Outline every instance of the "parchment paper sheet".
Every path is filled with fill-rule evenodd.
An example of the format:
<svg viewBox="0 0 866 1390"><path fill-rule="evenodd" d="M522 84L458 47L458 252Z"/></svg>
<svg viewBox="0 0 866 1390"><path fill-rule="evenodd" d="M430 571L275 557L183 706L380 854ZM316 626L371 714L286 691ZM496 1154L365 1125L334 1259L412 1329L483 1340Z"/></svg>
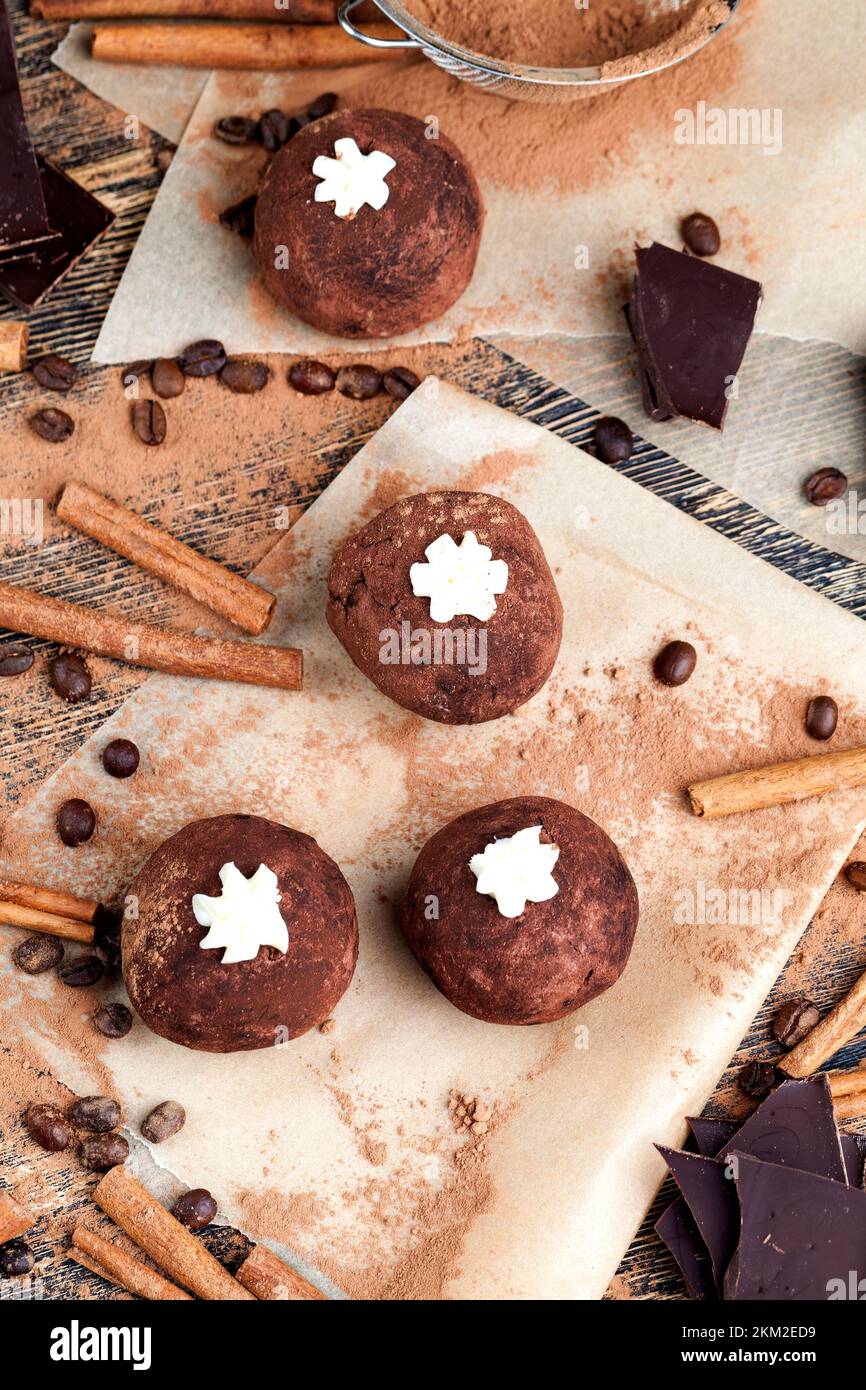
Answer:
<svg viewBox="0 0 866 1390"><path fill-rule="evenodd" d="M679 219L697 205L715 214L723 232L721 263L765 282L760 329L795 337L831 339L859 351L866 347L866 280L854 270L866 262L866 184L862 176L862 151L866 142L866 93L859 68L866 45L866 9L861 0L840 0L816 6L813 0L744 0L728 31L714 42L740 45L743 69L735 91L720 95L707 87L705 105L781 112L782 151L768 156L756 145L675 145L673 100L669 126L643 131L615 172L567 195L516 194L486 179L482 188L488 216L479 262L469 290L442 320L404 338L405 343L450 338L462 333L578 334L622 331L621 288L607 270L615 252L628 257L634 239L679 243ZM93 354L97 362L116 362L175 351L199 336L217 333L235 351L322 351L339 345L278 309L261 291L248 247L216 222L218 212L257 184L249 152L223 146L210 135L214 120L234 110L256 115L273 105L290 109L314 91L351 86L358 78L344 71L339 77L220 73L211 76L118 289ZM588 268L575 269L576 248L588 247ZM495 100L478 92L474 99L495 115ZM460 146L461 130L442 128ZM213 297L218 288L220 309L215 321Z"/></svg>
<svg viewBox="0 0 866 1390"><path fill-rule="evenodd" d="M447 1095L452 1086L489 1098L506 1118L489 1140L492 1199L471 1224L445 1293L448 1298L599 1298L663 1176L652 1141L680 1143L686 1114L699 1111L865 821L864 795L855 792L715 823L692 818L680 793L688 778L726 769L718 754L759 764L778 751L771 696L781 681L834 690L853 742L863 730L866 652L860 622L542 429L429 378L313 505L257 572L280 596L269 640L298 642L306 652L306 689L295 695L155 676L11 819L2 868L34 879L103 895L122 886L161 839L194 817L247 809L311 831L343 867L358 901L362 943L357 975L335 1014L338 1031L259 1053L212 1056L185 1051L136 1028L125 1042L108 1044L97 1067L69 1049L57 1022L71 1006L63 985L6 971L3 1035L21 1030L16 1001L42 997L45 1011L26 1039L75 1088L110 1085L133 1118L170 1094L188 1107L188 1125L156 1159L217 1194L226 1218L243 1220L242 1193L313 1195L321 1215L298 1242L306 1258L358 1274L376 1263L397 1266L423 1233L399 1206L381 1220L388 1184L433 1195L455 1181ZM325 577L333 548L351 529L403 493L441 486L485 488L511 498L535 527L556 576L567 616L562 651L548 687L514 716L473 728L449 728L412 717L387 701L354 668L324 623ZM522 1029L487 1026L452 1009L414 963L397 928L397 910L417 848L435 828L465 809L518 791L560 796L597 818L620 845L639 884L641 920L631 961L618 986L559 1025ZM792 902L775 926L674 926L678 893L700 881L730 889L789 888ZM648 664L661 639L689 631L703 654L694 678L676 693L652 686ZM69 853L44 832L59 800L72 794L91 798L101 825L91 844ZM126 783L105 778L97 756L106 739L124 733L143 748L142 770ZM630 700L657 701L668 750L639 747L626 714ZM376 1153L358 1142L359 1125L376 1139ZM9 844L18 844L28 863L9 861Z"/></svg>

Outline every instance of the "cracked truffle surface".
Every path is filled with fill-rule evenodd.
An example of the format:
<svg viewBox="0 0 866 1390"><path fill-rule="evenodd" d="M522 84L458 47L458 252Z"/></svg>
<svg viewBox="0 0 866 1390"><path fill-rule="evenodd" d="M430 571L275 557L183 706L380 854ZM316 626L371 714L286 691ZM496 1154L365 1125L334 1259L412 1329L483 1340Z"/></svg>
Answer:
<svg viewBox="0 0 866 1390"><path fill-rule="evenodd" d="M638 921L638 895L632 876L616 845L594 821L561 801L539 797L518 797L471 810L439 830L421 850L410 877L402 915L403 932L420 965L450 1002L467 1014L487 1022L520 1025L551 1022L564 1017L612 986L626 968ZM541 824L541 842L554 843L561 849L552 873L560 891L546 902L528 903L522 915L512 919L501 915L493 898L479 893L468 861L494 839L509 837L525 827Z"/></svg>
<svg viewBox="0 0 866 1390"><path fill-rule="evenodd" d="M546 683L555 663L562 636L563 611L555 583L540 544L527 519L507 501L487 494L443 491L413 495L398 502L341 545L335 554L329 572L327 621L357 667L392 701L438 723L468 724L482 722L508 714L531 698ZM430 620L430 599L413 594L409 568L424 559L426 546L446 532L458 543L467 530L509 566L506 591L496 597L496 612L485 622L459 614L447 625Z"/></svg>

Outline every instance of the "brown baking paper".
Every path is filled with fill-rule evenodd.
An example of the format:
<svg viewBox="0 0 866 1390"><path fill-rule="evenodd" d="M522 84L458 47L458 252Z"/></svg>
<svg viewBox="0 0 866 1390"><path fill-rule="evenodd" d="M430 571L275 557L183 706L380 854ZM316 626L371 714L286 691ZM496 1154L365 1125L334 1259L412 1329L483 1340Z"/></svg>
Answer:
<svg viewBox="0 0 866 1390"><path fill-rule="evenodd" d="M218 212L256 189L262 156L254 150L230 148L212 137L213 122L232 111L256 116L274 105L292 112L323 89L340 90L346 104L393 106L440 126L475 165L487 210L486 228L474 279L463 297L443 318L400 340L409 343L472 334L621 333L633 241L659 240L679 247L681 218L697 206L716 217L724 240L719 263L765 283L759 329L800 338L826 338L860 351L866 346L866 281L855 270L866 262L866 186L860 174L861 151L866 140L866 91L857 65L866 46L866 9L860 0L840 0L816 8L814 0L744 0L727 30L696 56L652 79L652 101L640 79L610 99L611 122L584 116L578 101L565 128L552 112L550 152L531 143L516 173L529 108L463 87L466 104L455 106L445 73L427 72L419 85L417 67L309 74L215 73L205 88L117 291L93 354L97 362L120 362L177 351L195 338L217 334L235 351L323 352L345 344L303 324L270 300L262 288L248 246L218 224ZM756 112L743 126L751 143L738 143L740 124L725 125L727 144L677 143L677 130L690 134L678 111L693 113L695 139L710 138L707 111ZM562 160L554 145L589 141L594 145L558 185L544 171ZM501 161L491 152L502 139Z"/></svg>
<svg viewBox="0 0 866 1390"><path fill-rule="evenodd" d="M306 652L306 689L299 695L154 676L10 820L4 842L5 871L94 895L120 893L153 847L192 818L238 810L265 815L312 833L342 867L357 898L362 940L357 974L334 1014L334 1030L261 1052L213 1056L185 1050L136 1027L128 1038L97 1049L63 1019L96 1006L48 978L5 970L3 1035L34 1052L78 1092L108 1089L122 1098L130 1126L169 1095L187 1107L187 1127L154 1157L218 1196L223 1217L291 1246L355 1297L596 1299L602 1295L664 1173L652 1142L681 1143L686 1113L698 1113L865 822L864 794L850 792L712 823L691 816L683 791L688 780L814 750L801 725L808 694L832 689L843 712L838 745L866 742L866 653L859 621L539 427L429 378L325 491L257 572L280 596L268 639L299 644ZM493 491L521 508L540 537L564 601L566 633L549 685L514 716L458 729L421 720L390 703L356 671L324 621L327 568L337 543L400 494L443 486ZM560 1024L520 1029L486 1025L453 1009L416 965L398 930L399 906L415 853L430 833L465 809L522 792L563 798L598 820L621 847L638 884L642 917L630 963L617 986ZM87 796L99 812L99 833L88 846L66 852L48 829L60 799ZM650 663L661 642L675 636L692 640L699 653L695 676L676 691L655 684ZM450 1123L450 1089L486 1099L494 1115L482 1152ZM698 900L761 892L779 909L713 926ZM98 754L108 738L123 734L143 749L140 773L120 783L103 775Z"/></svg>

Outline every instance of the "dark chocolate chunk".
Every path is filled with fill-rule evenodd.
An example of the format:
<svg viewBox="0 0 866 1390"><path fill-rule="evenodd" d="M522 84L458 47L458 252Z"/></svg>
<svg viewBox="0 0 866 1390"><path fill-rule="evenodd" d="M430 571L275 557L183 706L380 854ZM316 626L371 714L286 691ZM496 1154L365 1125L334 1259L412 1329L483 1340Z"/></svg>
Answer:
<svg viewBox="0 0 866 1390"><path fill-rule="evenodd" d="M63 843L69 847L78 847L91 839L96 827L96 815L89 803L81 798L71 798L61 804L57 811L56 820L57 831Z"/></svg>
<svg viewBox="0 0 866 1390"><path fill-rule="evenodd" d="M745 1064L738 1075L737 1080L740 1087L746 1094L754 1098L763 1098L769 1095L778 1080L775 1064L767 1061L754 1060Z"/></svg>
<svg viewBox="0 0 866 1390"><path fill-rule="evenodd" d="M849 1186L861 1188L866 1186L866 1135L844 1133L840 1132L839 1136L847 1179Z"/></svg>
<svg viewBox="0 0 866 1390"><path fill-rule="evenodd" d="M102 759L104 769L112 777L123 779L127 778L134 774L139 766L140 756L137 746L130 740L123 738L117 738L110 741L103 750Z"/></svg>
<svg viewBox="0 0 866 1390"><path fill-rule="evenodd" d="M42 241L52 234L36 157L30 138L21 97L11 22L5 5L0 5L0 129L3 139L3 154L0 163L0 249L18 248Z"/></svg>
<svg viewBox="0 0 866 1390"><path fill-rule="evenodd" d="M695 1140L698 1152L708 1156L716 1156L723 1148L737 1131L739 1125L733 1121L712 1117L689 1117L687 1121Z"/></svg>
<svg viewBox="0 0 866 1390"><path fill-rule="evenodd" d="M656 1233L669 1250L680 1269L692 1298L703 1301L714 1300L718 1297L708 1252L684 1199L680 1197L669 1205L656 1223L654 1229Z"/></svg>

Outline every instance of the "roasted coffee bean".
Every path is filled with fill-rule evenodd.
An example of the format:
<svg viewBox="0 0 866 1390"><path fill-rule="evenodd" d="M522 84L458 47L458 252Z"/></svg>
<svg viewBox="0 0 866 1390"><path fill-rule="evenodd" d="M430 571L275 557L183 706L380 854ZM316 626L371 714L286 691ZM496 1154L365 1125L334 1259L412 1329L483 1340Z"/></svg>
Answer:
<svg viewBox="0 0 866 1390"><path fill-rule="evenodd" d="M219 119L214 126L214 134L221 140L230 145L242 145L256 142L258 135L258 123L253 119L240 115L233 115Z"/></svg>
<svg viewBox="0 0 866 1390"><path fill-rule="evenodd" d="M141 400L134 403L132 409L132 425L135 433L142 443L149 446L157 446L164 442L166 435L166 417L163 409L158 402L150 400Z"/></svg>
<svg viewBox="0 0 866 1390"><path fill-rule="evenodd" d="M330 114L334 109L338 100L337 94L332 92L325 92L311 102L304 113L308 124Z"/></svg>
<svg viewBox="0 0 866 1390"><path fill-rule="evenodd" d="M182 371L188 376L198 378L208 377L221 371L226 361L226 352L222 344L217 340L204 339L196 341L186 347L177 360Z"/></svg>
<svg viewBox="0 0 866 1390"><path fill-rule="evenodd" d="M100 1007L94 1015L94 1024L98 1031L108 1038L118 1039L124 1037L130 1032L133 1024L133 1017L131 1011L121 1003L114 1003Z"/></svg>
<svg viewBox="0 0 866 1390"><path fill-rule="evenodd" d="M866 892L866 862L860 861L852 861L845 868L845 875L849 882L854 887L860 892Z"/></svg>
<svg viewBox="0 0 866 1390"><path fill-rule="evenodd" d="M67 360L55 354L49 354L35 361L32 370L36 381L45 389L65 393L71 390L78 380L78 371L76 366Z"/></svg>
<svg viewBox="0 0 866 1390"><path fill-rule="evenodd" d="M129 1144L122 1135L115 1133L89 1135L81 1141L79 1152L84 1166L94 1171L103 1172L124 1163L129 1154Z"/></svg>
<svg viewBox="0 0 866 1390"><path fill-rule="evenodd" d="M121 1119L121 1108L118 1102L111 1097L95 1095L97 1096L80 1097L69 1106L68 1115L75 1128L95 1133L105 1133L115 1128Z"/></svg>
<svg viewBox="0 0 866 1390"><path fill-rule="evenodd" d="M19 943L13 952L13 961L18 968L32 975L38 975L59 965L64 955L64 945L58 938L39 934L29 936Z"/></svg>
<svg viewBox="0 0 866 1390"><path fill-rule="evenodd" d="M174 1205L173 1214L178 1221L192 1231L200 1231L213 1220L217 1213L217 1204L210 1192L205 1189L191 1189L180 1197Z"/></svg>
<svg viewBox="0 0 866 1390"><path fill-rule="evenodd" d="M701 212L693 212L681 222L681 233L688 249L695 255L702 257L713 256L719 251L721 242L718 226L710 216Z"/></svg>
<svg viewBox="0 0 866 1390"><path fill-rule="evenodd" d="M173 160L175 150L169 147L164 147L157 152L155 163L158 172L163 175L167 172Z"/></svg>
<svg viewBox="0 0 866 1390"><path fill-rule="evenodd" d="M827 467L818 470L809 477L804 486L805 495L808 501L815 506L825 506L830 502L843 496L848 487L848 480L846 475L836 468Z"/></svg>
<svg viewBox="0 0 866 1390"><path fill-rule="evenodd" d="M342 394L354 400L366 400L378 395L382 387L382 374L373 366L363 363L359 363L339 368L336 377L336 388Z"/></svg>
<svg viewBox="0 0 866 1390"><path fill-rule="evenodd" d="M234 1227L223 1225L211 1225L198 1234L199 1241L231 1274L236 1274L241 1265L251 1252L254 1244L250 1239Z"/></svg>
<svg viewBox="0 0 866 1390"><path fill-rule="evenodd" d="M398 401L404 401L420 384L420 378L410 369L398 366L387 370L383 375L382 384L385 391L389 396Z"/></svg>
<svg viewBox="0 0 866 1390"><path fill-rule="evenodd" d="M810 701L807 710L805 722L806 731L814 739L821 741L827 741L832 737L836 730L838 722L838 707L834 699L828 696L817 696Z"/></svg>
<svg viewBox="0 0 866 1390"><path fill-rule="evenodd" d="M39 437L48 442L56 443L66 441L72 434L75 427L72 418L64 411L53 408L46 408L38 411L29 417L29 424L31 428Z"/></svg>
<svg viewBox="0 0 866 1390"><path fill-rule="evenodd" d="M142 360L126 365L121 372L121 382L124 387L128 387L138 382L148 375L152 369L152 361L148 360Z"/></svg>
<svg viewBox="0 0 866 1390"><path fill-rule="evenodd" d="M251 360L229 359L219 375L220 382L234 392L240 394L254 394L260 391L266 386L271 372L265 363Z"/></svg>
<svg viewBox="0 0 866 1390"><path fill-rule="evenodd" d="M121 969L121 947L122 919L120 915L100 905L94 918L94 950L101 961L109 968Z"/></svg>
<svg viewBox="0 0 866 1390"><path fill-rule="evenodd" d="M770 1062L753 1061L746 1064L742 1069L738 1078L739 1086L746 1094L756 1098L762 1098L768 1095L776 1084L777 1078L776 1066Z"/></svg>
<svg viewBox="0 0 866 1390"><path fill-rule="evenodd" d="M785 1002L778 1011L773 1021L772 1028L773 1035L782 1046L791 1049L810 1033L820 1020L820 1012L812 1002L803 996L797 996Z"/></svg>
<svg viewBox="0 0 866 1390"><path fill-rule="evenodd" d="M290 118L283 112L277 109L273 109L263 113L258 124L258 137L266 150L272 153L277 151L285 145L298 131L301 127L300 122L294 118Z"/></svg>
<svg viewBox="0 0 866 1390"><path fill-rule="evenodd" d="M81 702L90 695L92 687L91 677L83 657L74 652L63 652L51 660L49 667L49 676L52 686L58 695L68 703L75 704Z"/></svg>
<svg viewBox="0 0 866 1390"><path fill-rule="evenodd" d="M300 359L292 364L288 373L289 384L299 393L311 395L323 394L334 389L336 377L332 369L325 364L314 359Z"/></svg>
<svg viewBox="0 0 866 1390"><path fill-rule="evenodd" d="M151 373L151 381L154 392L163 399L175 398L184 392L186 378L175 360L168 358L161 358L154 362Z"/></svg>
<svg viewBox="0 0 866 1390"><path fill-rule="evenodd" d="M137 746L130 740L123 738L118 738L110 741L103 750L102 759L104 770L111 776L117 778L127 778L134 774L139 766L140 756Z"/></svg>
<svg viewBox="0 0 866 1390"><path fill-rule="evenodd" d="M72 798L61 804L58 809L56 819L57 831L63 843L69 847L78 847L91 839L96 827L96 815L89 803L81 798Z"/></svg>
<svg viewBox="0 0 866 1390"><path fill-rule="evenodd" d="M603 417L594 425L594 441L598 455L605 463L610 464L626 461L632 455L634 448L634 438L632 432L626 423L617 417Z"/></svg>
<svg viewBox="0 0 866 1390"><path fill-rule="evenodd" d="M80 988L89 987L97 983L103 977L105 970L103 961L95 954L81 955L61 965L57 971L58 978L65 984L73 988Z"/></svg>
<svg viewBox="0 0 866 1390"><path fill-rule="evenodd" d="M0 1245L0 1275L7 1277L24 1275L31 1271L35 1262L35 1257L31 1248L23 1238L17 1238Z"/></svg>
<svg viewBox="0 0 866 1390"><path fill-rule="evenodd" d="M250 238L254 235L255 217L255 210L257 202L257 195L252 195L232 205L219 215L219 222L225 227L243 237Z"/></svg>
<svg viewBox="0 0 866 1390"><path fill-rule="evenodd" d="M67 1117L57 1105L46 1103L31 1105L24 1114L24 1123L31 1137L43 1148L52 1152L62 1152L73 1142L74 1136L72 1127Z"/></svg>
<svg viewBox="0 0 866 1390"><path fill-rule="evenodd" d="M34 660L33 654L28 648L17 645L10 645L0 649L0 677L12 677L23 673L32 667Z"/></svg>
<svg viewBox="0 0 866 1390"><path fill-rule="evenodd" d="M689 643L676 640L667 644L656 656L654 664L654 672L657 679L666 685L674 687L684 684L692 675L696 667L697 655L695 648Z"/></svg>
<svg viewBox="0 0 866 1390"><path fill-rule="evenodd" d="M168 1100L155 1107L142 1122L141 1129L142 1136L151 1143L158 1144L172 1137L183 1128L186 1117L184 1108L177 1102Z"/></svg>

